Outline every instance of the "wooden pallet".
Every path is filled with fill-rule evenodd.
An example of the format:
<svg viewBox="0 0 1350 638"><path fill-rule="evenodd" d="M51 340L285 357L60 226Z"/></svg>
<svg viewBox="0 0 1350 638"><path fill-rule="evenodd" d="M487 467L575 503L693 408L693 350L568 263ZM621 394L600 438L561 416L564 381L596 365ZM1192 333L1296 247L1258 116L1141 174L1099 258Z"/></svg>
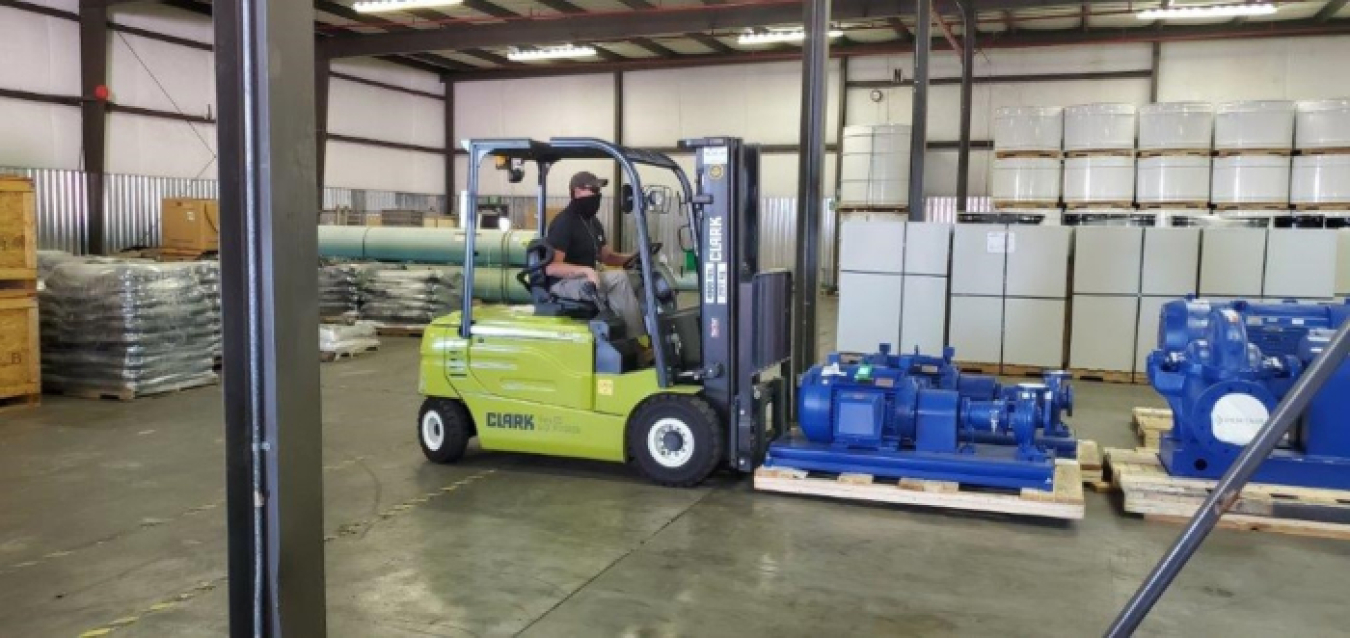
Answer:
<svg viewBox="0 0 1350 638"><path fill-rule="evenodd" d="M1134 373L1129 371L1071 368L1070 371L1074 380L1081 380L1111 383L1130 384L1134 383Z"/></svg>
<svg viewBox="0 0 1350 638"><path fill-rule="evenodd" d="M1051 367L1005 363L1001 366L1001 376L1030 377L1040 378L1046 373L1062 369L1058 367Z"/></svg>
<svg viewBox="0 0 1350 638"><path fill-rule="evenodd" d="M1226 528L1350 540L1350 491L1306 488L1270 484L1250 483L1241 492L1221 521L1221 526ZM1147 521L1186 522L1204 502L1217 482L1212 480L1168 476L1155 451L1107 449L1106 456L1113 485L1123 493L1125 512L1143 515Z"/></svg>
<svg viewBox="0 0 1350 638"><path fill-rule="evenodd" d="M754 475L754 490L926 507L932 507L1072 520L1081 520L1084 514L1083 486L1079 463L1071 460L1059 460L1056 464L1052 491L1023 489L1019 492L978 490L954 482L911 479L882 479L866 474L846 474L832 475L789 468L759 468Z"/></svg>
<svg viewBox="0 0 1350 638"><path fill-rule="evenodd" d="M44 393L61 395L76 398L98 400L120 401L125 402L143 398L157 397L197 388L215 385L219 383L219 379L210 379L190 382L149 392L138 393L131 390L113 390L77 387L67 387L51 384L44 385L43 389Z"/></svg>
<svg viewBox="0 0 1350 638"><path fill-rule="evenodd" d="M1142 211L1165 209L1178 209L1192 211L1203 211L1208 213L1209 209L1209 203L1207 202L1138 202L1138 208Z"/></svg>
<svg viewBox="0 0 1350 638"><path fill-rule="evenodd" d="M1077 450L1077 459L1083 484L1097 492L1109 491L1111 484L1106 478L1102 453L1098 444L1093 440L1079 439Z"/></svg>
<svg viewBox="0 0 1350 638"><path fill-rule="evenodd" d="M1125 209L1129 210L1134 208L1134 203L1131 201L1095 201L1091 202L1065 202L1065 208L1069 211L1084 209Z"/></svg>
<svg viewBox="0 0 1350 638"><path fill-rule="evenodd" d="M338 316L320 317L320 323L324 324L351 325L355 323L357 317L351 316Z"/></svg>
<svg viewBox="0 0 1350 638"><path fill-rule="evenodd" d="M1214 154L1215 157L1254 156L1266 156L1283 157L1292 156L1293 150L1289 148L1283 149L1276 149L1267 148L1263 149L1215 149Z"/></svg>
<svg viewBox="0 0 1350 638"><path fill-rule="evenodd" d="M869 205L847 204L839 204L837 207L837 212L842 213L884 213L907 214L908 210L908 205Z"/></svg>
<svg viewBox="0 0 1350 638"><path fill-rule="evenodd" d="M968 362L958 361L953 364L963 372L983 375L996 376L1001 373L1001 367L1000 363Z"/></svg>
<svg viewBox="0 0 1350 638"><path fill-rule="evenodd" d="M994 213L1015 212L1023 210L1043 209L1058 209L1060 205L1058 201L1025 201L993 200Z"/></svg>
<svg viewBox="0 0 1350 638"><path fill-rule="evenodd" d="M1142 158L1167 157L1209 157L1213 154L1211 149L1142 149L1137 151L1137 157Z"/></svg>
<svg viewBox="0 0 1350 638"><path fill-rule="evenodd" d="M995 150L995 157L999 159L1027 158L1040 159L1060 159L1063 155L1061 150L1023 150L1019 151L1001 150Z"/></svg>
<svg viewBox="0 0 1350 638"><path fill-rule="evenodd" d="M1289 212L1289 203L1215 203L1214 207L1217 212L1245 210L1251 210L1268 211L1284 213Z"/></svg>
<svg viewBox="0 0 1350 638"><path fill-rule="evenodd" d="M1328 148L1298 149L1295 154L1302 155L1350 155L1350 147L1332 147Z"/></svg>
<svg viewBox="0 0 1350 638"><path fill-rule="evenodd" d="M377 326L377 335L384 336L422 337L427 326L426 324L381 324Z"/></svg>
<svg viewBox="0 0 1350 638"><path fill-rule="evenodd" d="M1171 431L1173 423L1172 412L1164 408L1155 408L1137 407L1132 410L1132 422L1142 449L1158 450L1161 438Z"/></svg>
<svg viewBox="0 0 1350 638"><path fill-rule="evenodd" d="M364 354L376 352L380 349L378 345L366 346L368 347L350 349L337 351L320 351L320 361L327 363L353 358Z"/></svg>
<svg viewBox="0 0 1350 638"><path fill-rule="evenodd" d="M1081 150L1071 150L1065 152L1065 157L1070 158L1103 157L1135 157L1135 149L1083 149Z"/></svg>
<svg viewBox="0 0 1350 638"><path fill-rule="evenodd" d="M6 412L19 409L39 406L41 402L41 395L36 393L0 398L0 413Z"/></svg>
<svg viewBox="0 0 1350 638"><path fill-rule="evenodd" d="M1328 203L1306 204L1294 204L1293 208L1297 211L1315 212L1330 211L1342 212L1350 209L1350 202L1345 203Z"/></svg>

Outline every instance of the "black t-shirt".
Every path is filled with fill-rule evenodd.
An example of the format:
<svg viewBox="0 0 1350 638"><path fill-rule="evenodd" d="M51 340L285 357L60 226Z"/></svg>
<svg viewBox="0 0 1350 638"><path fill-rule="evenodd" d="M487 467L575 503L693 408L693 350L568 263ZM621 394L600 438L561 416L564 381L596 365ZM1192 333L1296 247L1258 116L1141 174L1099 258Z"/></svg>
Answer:
<svg viewBox="0 0 1350 638"><path fill-rule="evenodd" d="M594 268L598 263L601 249L606 243L603 227L595 216L585 220L568 205L548 226L546 240L554 249L565 253L565 263Z"/></svg>

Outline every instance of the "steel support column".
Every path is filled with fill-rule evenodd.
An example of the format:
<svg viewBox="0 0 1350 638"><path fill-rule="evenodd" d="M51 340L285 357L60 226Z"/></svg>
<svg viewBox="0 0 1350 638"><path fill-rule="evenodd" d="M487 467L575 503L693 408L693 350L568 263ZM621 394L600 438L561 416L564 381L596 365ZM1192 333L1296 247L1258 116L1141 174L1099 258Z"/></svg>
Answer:
<svg viewBox="0 0 1350 638"><path fill-rule="evenodd" d="M315 55L315 89L316 145L316 187L318 210L323 208L326 171L326 152L328 137L329 110L328 106L331 78L331 62L321 47L317 47Z"/></svg>
<svg viewBox="0 0 1350 638"><path fill-rule="evenodd" d="M456 206L457 197L456 184L456 159L459 148L455 130L455 82L447 75L443 75L444 91L444 147L445 151L444 184L446 195L447 215L457 215L459 210Z"/></svg>
<svg viewBox="0 0 1350 638"><path fill-rule="evenodd" d="M1117 617L1105 635L1111 638L1131 637L1147 615L1217 524L1223 514L1229 510L1260 465L1283 439L1291 427L1302 415L1313 398L1350 355L1350 321L1340 327L1319 356L1312 362L1277 406L1266 423L1224 474L1184 530Z"/></svg>
<svg viewBox="0 0 1350 638"><path fill-rule="evenodd" d="M847 121L848 97L849 92L848 87L850 67L850 58L845 57L840 60L840 71L835 150L835 182L832 190L836 211L832 218L834 225L832 235L833 247L831 253L831 269L830 288L831 292L837 291L839 283L839 271L840 229L842 221L837 211L842 185L842 175L844 131Z"/></svg>
<svg viewBox="0 0 1350 638"><path fill-rule="evenodd" d="M830 0L803 0L803 23L806 36L803 45L803 86L802 91L797 216L797 246L794 293L795 345L793 355L793 381L816 359L816 297L818 293L819 261L819 232L823 194L822 188L825 142L827 60L829 55Z"/></svg>
<svg viewBox="0 0 1350 638"><path fill-rule="evenodd" d="M974 6L975 0L960 0L963 29L961 44L962 73L961 79L960 114L960 145L958 151L958 170L956 190L958 213L964 213L967 209L969 170L970 138L973 84L973 68L977 26L977 18Z"/></svg>
<svg viewBox="0 0 1350 638"><path fill-rule="evenodd" d="M106 85L108 61L108 20L106 7L102 0L81 0L79 11L80 58L81 76L82 160L85 173L88 253L98 255L105 254L107 247L105 229L104 175L106 166L107 97L96 97L96 90Z"/></svg>
<svg viewBox="0 0 1350 638"><path fill-rule="evenodd" d="M240 0L215 4L216 88L219 104L221 284L223 306L225 419L230 627L231 636L318 637L326 635L320 399L314 327L317 323L316 149L314 38L295 36L313 29L313 7L288 0Z"/></svg>
<svg viewBox="0 0 1350 638"><path fill-rule="evenodd" d="M622 251L624 244L624 228L625 222L620 193L623 181L623 174L622 169L618 162L614 162L613 170L612 223L610 244L613 250ZM624 145L624 73L616 70L613 74L613 106L614 110L613 133L613 142L620 146Z"/></svg>
<svg viewBox="0 0 1350 638"><path fill-rule="evenodd" d="M914 79L912 109L911 153L909 187L909 220L922 221L924 217L924 187L925 155L927 143L927 117L929 62L929 55L931 47L931 0L916 0L915 5L916 24L914 30L915 41L914 56Z"/></svg>
<svg viewBox="0 0 1350 638"><path fill-rule="evenodd" d="M1157 102L1158 94L1162 43L1154 41L1151 45L1151 62L1150 85L1150 102Z"/></svg>

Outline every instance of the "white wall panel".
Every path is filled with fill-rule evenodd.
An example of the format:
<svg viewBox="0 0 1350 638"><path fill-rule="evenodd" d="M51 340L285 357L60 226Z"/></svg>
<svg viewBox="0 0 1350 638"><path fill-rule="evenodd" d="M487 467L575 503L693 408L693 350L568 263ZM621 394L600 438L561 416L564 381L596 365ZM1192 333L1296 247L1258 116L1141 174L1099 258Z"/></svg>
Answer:
<svg viewBox="0 0 1350 638"><path fill-rule="evenodd" d="M1196 100L1219 102L1233 100L1271 99L1311 99L1344 97L1350 90L1350 66L1344 63L1350 56L1350 37L1318 37L1314 38L1242 39L1215 41L1170 43L1163 45L1159 89L1159 101Z"/></svg>
<svg viewBox="0 0 1350 638"><path fill-rule="evenodd" d="M794 144L798 142L800 124L801 76L799 63L785 62L634 72L625 76L625 143L636 146L671 147L684 138L722 135L742 137L749 141L767 144ZM837 105L839 85L838 62L831 61L827 86L826 105ZM834 139L838 115L832 107L827 113L826 124L827 138Z"/></svg>
<svg viewBox="0 0 1350 638"><path fill-rule="evenodd" d="M479 194L491 196L535 196L537 192L537 173L533 164L525 165L525 178L519 183L510 183L506 172L495 169L490 160L483 162L480 173ZM548 182L548 197L568 197L567 187L571 176L580 171L589 171L601 178L611 180L611 187L605 192L606 196L612 196L615 191L613 183L614 162L610 161L586 160L568 160L554 165L550 172ZM466 155L456 155L455 160L456 193L466 190L468 183L468 160ZM670 186L674 189L674 180L668 180Z"/></svg>
<svg viewBox="0 0 1350 638"><path fill-rule="evenodd" d="M386 90L381 88L333 78L330 83L329 106L329 132L387 141L435 147L444 145L444 104L439 100Z"/></svg>
<svg viewBox="0 0 1350 638"><path fill-rule="evenodd" d="M215 126L121 113L111 113L108 120L107 173L193 178L216 179L217 169L213 156L216 148Z"/></svg>
<svg viewBox="0 0 1350 638"><path fill-rule="evenodd" d="M327 186L379 190L388 190L415 193L444 194L444 161L442 157L426 153L330 141L327 146L325 169Z"/></svg>
<svg viewBox="0 0 1350 638"><path fill-rule="evenodd" d="M35 92L75 95L79 92L78 28L75 22L4 7L0 7L0 62L0 87Z"/></svg>
<svg viewBox="0 0 1350 638"><path fill-rule="evenodd" d="M215 92L214 61L212 52L179 46L174 44L113 32L110 36L108 82L113 101L123 104L172 112L180 110L187 114L203 116L215 112Z"/></svg>
<svg viewBox="0 0 1350 638"><path fill-rule="evenodd" d="M79 169L81 162L81 119L79 109L6 98L0 98L0 148L0 166L13 167Z"/></svg>
<svg viewBox="0 0 1350 638"><path fill-rule="evenodd" d="M210 18L153 3L129 3L113 6L110 12L113 22L146 30L207 43L214 42L213 26Z"/></svg>
<svg viewBox="0 0 1350 638"><path fill-rule="evenodd" d="M332 72L342 73L420 91L444 95L444 84L436 74L417 70L372 58L345 58L332 61L330 68Z"/></svg>
<svg viewBox="0 0 1350 638"><path fill-rule="evenodd" d="M931 197L956 195L959 153L955 150L929 150L926 155L925 166L924 194ZM971 150L969 160L968 196L985 196L988 192L988 181L993 159L992 151Z"/></svg>
<svg viewBox="0 0 1350 638"><path fill-rule="evenodd" d="M613 137L613 77L607 74L473 82L457 84L455 90L455 133L458 138L529 137L542 140L559 136L579 136L609 139Z"/></svg>

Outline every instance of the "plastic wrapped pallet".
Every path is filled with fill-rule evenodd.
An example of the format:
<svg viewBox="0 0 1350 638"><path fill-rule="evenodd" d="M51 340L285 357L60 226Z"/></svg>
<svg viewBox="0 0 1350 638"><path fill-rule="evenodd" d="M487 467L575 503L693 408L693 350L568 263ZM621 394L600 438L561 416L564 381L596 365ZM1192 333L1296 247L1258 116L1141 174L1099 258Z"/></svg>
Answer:
<svg viewBox="0 0 1350 638"><path fill-rule="evenodd" d="M453 311L461 297L462 274L458 268L410 267L406 269L367 268L358 277L361 298L360 317L364 319L393 324L424 324Z"/></svg>
<svg viewBox="0 0 1350 638"><path fill-rule="evenodd" d="M319 266L319 314L321 318L329 319L340 318L352 318L356 316L359 302L357 280L358 268L350 264L327 264Z"/></svg>
<svg viewBox="0 0 1350 638"><path fill-rule="evenodd" d="M361 321L351 325L323 325L319 327L319 347L321 355L333 358L361 353L378 348L380 343L377 336L375 323Z"/></svg>
<svg viewBox="0 0 1350 638"><path fill-rule="evenodd" d="M219 352L221 332L218 293L218 268L208 261L165 264L95 261L62 263L53 268L40 299L43 381L46 386L79 394L98 394L128 398L210 383L218 379L213 369L215 354Z"/></svg>

